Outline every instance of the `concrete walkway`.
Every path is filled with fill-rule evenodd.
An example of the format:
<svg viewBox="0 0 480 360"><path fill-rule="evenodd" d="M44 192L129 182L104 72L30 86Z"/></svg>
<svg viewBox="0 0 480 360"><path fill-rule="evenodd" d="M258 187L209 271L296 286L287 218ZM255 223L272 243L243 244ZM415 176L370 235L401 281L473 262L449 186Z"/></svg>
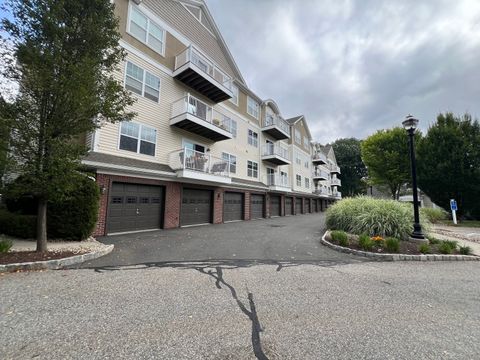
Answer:
<svg viewBox="0 0 480 360"><path fill-rule="evenodd" d="M441 240L454 240L458 241L460 245L464 246L468 246L471 248L474 255L480 256L480 228L458 227L453 226L441 225L437 224L433 226L432 231L433 235Z"/></svg>
<svg viewBox="0 0 480 360"><path fill-rule="evenodd" d="M103 249L107 246L97 241L92 237L83 241L76 241L54 242L48 242L47 249L52 252L69 251L81 253L87 252L98 251ZM36 242L33 240L26 240L12 239L13 245L10 251L18 252L21 251L34 251L36 248Z"/></svg>

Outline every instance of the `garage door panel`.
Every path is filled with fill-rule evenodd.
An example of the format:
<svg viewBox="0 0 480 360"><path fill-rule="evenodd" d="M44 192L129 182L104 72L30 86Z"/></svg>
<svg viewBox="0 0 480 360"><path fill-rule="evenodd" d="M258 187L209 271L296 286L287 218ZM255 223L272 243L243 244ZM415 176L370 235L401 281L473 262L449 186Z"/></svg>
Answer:
<svg viewBox="0 0 480 360"><path fill-rule="evenodd" d="M224 221L230 221L243 220L244 206L243 195L242 193L226 192L224 194Z"/></svg>
<svg viewBox="0 0 480 360"><path fill-rule="evenodd" d="M270 198L270 206L271 216L280 216L281 206L280 208L281 201L281 197L276 195L271 195Z"/></svg>
<svg viewBox="0 0 480 360"><path fill-rule="evenodd" d="M152 229L160 228L163 216L163 209L164 189L160 186L112 182L107 218L107 233ZM154 203L150 200L155 197Z"/></svg>
<svg viewBox="0 0 480 360"><path fill-rule="evenodd" d="M285 214L286 216L291 215L293 214L292 210L293 204L293 198L289 197L286 197L285 200Z"/></svg>
<svg viewBox="0 0 480 360"><path fill-rule="evenodd" d="M264 195L255 194L251 194L251 217L252 219L256 219L263 218L264 216L264 209L265 199Z"/></svg>
<svg viewBox="0 0 480 360"><path fill-rule="evenodd" d="M211 222L212 204L212 191L200 189L183 189L181 216L181 225L191 225L209 223Z"/></svg>
<svg viewBox="0 0 480 360"><path fill-rule="evenodd" d="M311 204L310 199L306 199L305 202L305 211L306 213L310 213L311 211Z"/></svg>

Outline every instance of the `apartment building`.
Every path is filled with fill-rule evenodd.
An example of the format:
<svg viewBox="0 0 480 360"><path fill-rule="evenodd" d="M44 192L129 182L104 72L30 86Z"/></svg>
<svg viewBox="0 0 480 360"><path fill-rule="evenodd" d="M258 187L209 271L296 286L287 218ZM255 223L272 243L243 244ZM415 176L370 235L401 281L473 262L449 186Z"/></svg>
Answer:
<svg viewBox="0 0 480 360"><path fill-rule="evenodd" d="M82 162L95 172L102 194L96 235L164 228L293 215L321 211L342 195L337 190L340 183L336 176L339 171L332 148L314 144L304 115L285 120L273 99L262 100L247 86L204 1L184 0L114 0L115 10L120 20L121 45L127 53L125 61L116 74L137 99L132 109L138 114L134 121L104 125L86 138L90 151Z"/></svg>

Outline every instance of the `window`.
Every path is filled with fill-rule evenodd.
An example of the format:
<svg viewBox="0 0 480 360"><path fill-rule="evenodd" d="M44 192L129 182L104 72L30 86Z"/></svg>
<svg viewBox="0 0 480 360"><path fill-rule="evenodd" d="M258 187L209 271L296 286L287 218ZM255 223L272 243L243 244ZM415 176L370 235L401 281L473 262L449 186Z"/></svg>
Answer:
<svg viewBox="0 0 480 360"><path fill-rule="evenodd" d="M300 145L302 144L301 140L302 140L301 134L299 130L297 129L296 128L294 132L295 134L295 142Z"/></svg>
<svg viewBox="0 0 480 360"><path fill-rule="evenodd" d="M249 129L248 132L248 144L253 146L258 147L258 134L255 132Z"/></svg>
<svg viewBox="0 0 480 360"><path fill-rule="evenodd" d="M304 135L303 140L304 147L308 147L309 145L309 141L307 137L305 136Z"/></svg>
<svg viewBox="0 0 480 360"><path fill-rule="evenodd" d="M286 172L282 171L281 170L280 175L281 185L286 186L288 186L288 174Z"/></svg>
<svg viewBox="0 0 480 360"><path fill-rule="evenodd" d="M236 156L226 153L222 153L222 159L229 162L229 169L230 173L236 173L237 160Z"/></svg>
<svg viewBox="0 0 480 360"><path fill-rule="evenodd" d="M153 156L155 155L156 141L156 129L143 125L137 123L129 122L122 122L121 124L119 148L122 150L125 150L134 152Z"/></svg>
<svg viewBox="0 0 480 360"><path fill-rule="evenodd" d="M223 124L227 129L233 136L235 139L237 136L237 122L234 120L226 116L223 116Z"/></svg>
<svg viewBox="0 0 480 360"><path fill-rule="evenodd" d="M310 188L310 179L309 178L305 178L305 186L306 188Z"/></svg>
<svg viewBox="0 0 480 360"><path fill-rule="evenodd" d="M259 105L257 101L250 97L248 97L247 100L247 113L257 119L259 118Z"/></svg>
<svg viewBox="0 0 480 360"><path fill-rule="evenodd" d="M302 185L302 181L300 180L302 180L301 175L298 175L297 173L296 178L296 184L297 186L301 186Z"/></svg>
<svg viewBox="0 0 480 360"><path fill-rule="evenodd" d="M258 178L258 163L248 160L247 163L247 176L250 177Z"/></svg>
<svg viewBox="0 0 480 360"><path fill-rule="evenodd" d="M238 102L239 90L237 86L233 84L232 85L231 87L233 95L232 98L229 99L230 101L231 102L238 106Z"/></svg>
<svg viewBox="0 0 480 360"><path fill-rule="evenodd" d="M125 82L125 88L131 91L154 101L157 102L159 101L160 86L160 79L148 72L132 63L128 61L127 64Z"/></svg>
<svg viewBox="0 0 480 360"><path fill-rule="evenodd" d="M302 162L302 158L301 154L297 151L296 153L295 151L296 159L296 164L301 166Z"/></svg>
<svg viewBox="0 0 480 360"><path fill-rule="evenodd" d="M304 166L307 170L309 168L310 160L310 158L308 157L304 157Z"/></svg>
<svg viewBox="0 0 480 360"><path fill-rule="evenodd" d="M136 7L132 7L132 10L130 14L130 22L129 33L142 42L148 45L154 50L164 56L165 30L156 23L149 18L144 14Z"/></svg>

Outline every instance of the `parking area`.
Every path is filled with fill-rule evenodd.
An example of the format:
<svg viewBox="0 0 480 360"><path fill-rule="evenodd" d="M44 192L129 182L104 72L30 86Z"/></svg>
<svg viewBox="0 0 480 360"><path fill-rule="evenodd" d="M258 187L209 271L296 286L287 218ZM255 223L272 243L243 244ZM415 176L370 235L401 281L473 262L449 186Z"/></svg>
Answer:
<svg viewBox="0 0 480 360"><path fill-rule="evenodd" d="M105 257L83 264L83 267L117 266L139 264L150 262L214 260L251 260L326 261L338 262L363 261L359 258L339 253L322 246L319 241L325 227L325 213L315 213L298 216L280 217L258 220L233 222L217 225L210 225L190 227L168 230L163 230L102 237L98 241L115 245L114 251Z"/></svg>

